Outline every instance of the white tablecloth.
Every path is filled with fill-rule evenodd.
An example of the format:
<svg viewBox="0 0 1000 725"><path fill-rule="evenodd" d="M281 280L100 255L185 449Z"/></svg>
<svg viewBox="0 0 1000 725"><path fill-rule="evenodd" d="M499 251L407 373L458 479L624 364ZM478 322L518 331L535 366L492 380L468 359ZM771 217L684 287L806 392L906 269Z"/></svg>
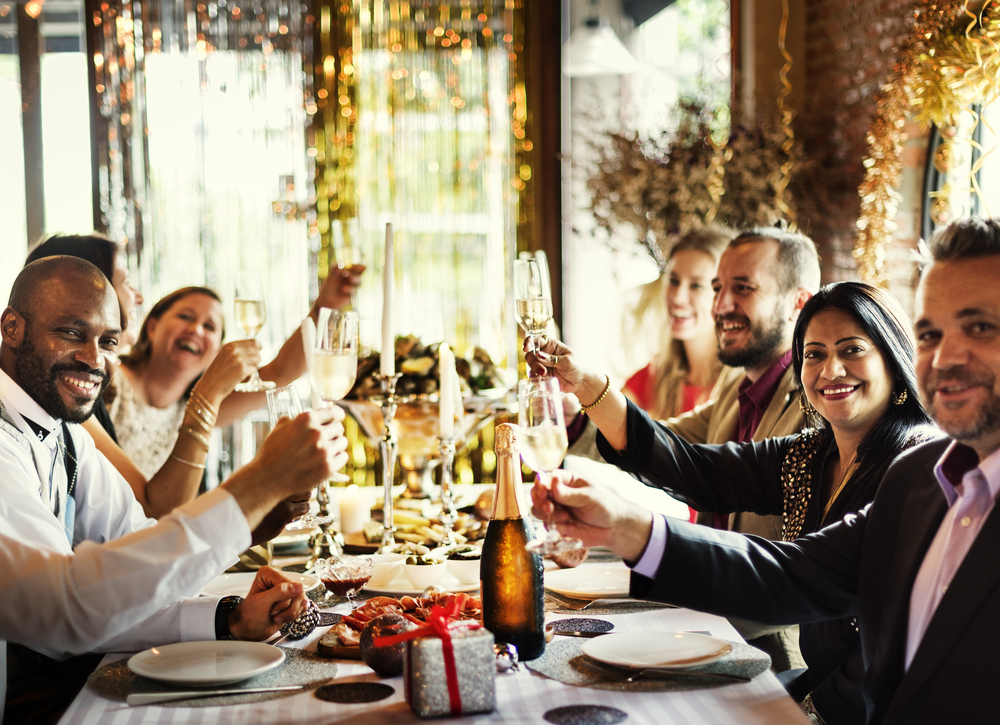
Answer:
<svg viewBox="0 0 1000 725"><path fill-rule="evenodd" d="M690 724L695 725L777 725L783 723L805 724L801 711L769 671L751 682L701 690L665 693L616 692L568 686L522 668L520 673L496 676L497 710L491 714L436 720L455 724L478 723L542 723L545 711L567 705L594 704L616 707L629 715L624 725ZM101 698L85 687L62 719L60 725L92 725L108 723L135 725L162 725L184 723L239 725L258 723L298 725L327 725L334 723L365 725L406 725L425 722L414 715L404 701L402 678L380 679L362 663L342 662L338 682L356 680L383 681L396 688L394 697L372 704L348 705L325 702L308 693L261 703L220 707L188 708L153 706L135 708ZM682 609L667 609L642 613L602 617L614 623L616 631L677 631L706 630L715 636L736 641L741 639L726 619ZM312 649L324 630L317 632L298 646ZM127 655L108 655L103 665Z"/></svg>

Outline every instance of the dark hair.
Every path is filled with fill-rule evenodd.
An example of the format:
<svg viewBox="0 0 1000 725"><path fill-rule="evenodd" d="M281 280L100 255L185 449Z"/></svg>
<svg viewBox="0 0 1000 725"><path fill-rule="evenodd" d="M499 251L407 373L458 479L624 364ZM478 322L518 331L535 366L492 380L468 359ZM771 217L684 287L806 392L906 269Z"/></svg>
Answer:
<svg viewBox="0 0 1000 725"><path fill-rule="evenodd" d="M120 356L120 362L133 371L139 371L147 365L151 355L152 348L148 330L150 320L158 320L176 303L182 299L193 294L201 294L212 298L221 303L221 299L215 291L207 287L189 286L177 290L165 296L155 303L144 320L139 332L137 341L127 353ZM224 337L224 326L220 335Z"/></svg>
<svg viewBox="0 0 1000 725"><path fill-rule="evenodd" d="M900 406L891 401L886 411L860 443L856 454L858 465L851 483L838 498L831 510L829 520L835 520L858 510L871 501L886 470L895 458L907 445L907 441L919 426L931 425L931 420L919 402L914 366L915 348L909 320L896 298L884 291L862 282L840 282L825 286L806 303L800 313L793 332L792 359L795 374L800 383L804 359L804 341L808 326L816 314L827 309L843 310L853 317L878 348L894 380L893 399L905 390L907 399ZM828 442L833 433L817 415L825 429L824 442Z"/></svg>
<svg viewBox="0 0 1000 725"><path fill-rule="evenodd" d="M780 293L786 294L800 288L805 289L814 294L820 287L821 277L819 257L815 244L809 237L774 226L770 227L756 227L741 231L730 244L731 248L761 240L772 240L778 244L777 262L778 266L774 276L778 283Z"/></svg>
<svg viewBox="0 0 1000 725"><path fill-rule="evenodd" d="M103 235L96 233L86 235L74 235L55 233L42 238L29 250L25 264L44 258L59 255L71 256L86 260L96 266L108 279L112 281L114 264L116 256L122 248L118 243Z"/></svg>
<svg viewBox="0 0 1000 725"><path fill-rule="evenodd" d="M971 217L953 222L932 236L929 245L931 255L933 262L952 261L988 256L1000 255L1000 221L981 217Z"/></svg>

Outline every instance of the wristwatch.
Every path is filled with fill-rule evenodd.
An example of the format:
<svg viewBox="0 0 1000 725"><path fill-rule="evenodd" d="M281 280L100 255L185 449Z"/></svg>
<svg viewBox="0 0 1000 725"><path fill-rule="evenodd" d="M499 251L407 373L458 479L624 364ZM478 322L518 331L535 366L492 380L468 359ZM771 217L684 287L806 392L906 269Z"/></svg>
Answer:
<svg viewBox="0 0 1000 725"><path fill-rule="evenodd" d="M225 596L218 602L215 617L215 632L217 640L231 640L233 639L229 626L229 615L243 603L244 598L240 596Z"/></svg>

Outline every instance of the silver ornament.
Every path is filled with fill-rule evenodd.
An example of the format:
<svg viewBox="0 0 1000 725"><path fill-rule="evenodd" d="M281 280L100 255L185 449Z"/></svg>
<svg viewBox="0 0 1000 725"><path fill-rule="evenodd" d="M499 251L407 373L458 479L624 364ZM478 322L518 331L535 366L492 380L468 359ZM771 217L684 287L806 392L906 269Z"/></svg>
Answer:
<svg viewBox="0 0 1000 725"><path fill-rule="evenodd" d="M497 671L502 673L519 671L519 659L517 649L514 645L503 643L498 643L494 645L494 650L496 658L496 667Z"/></svg>

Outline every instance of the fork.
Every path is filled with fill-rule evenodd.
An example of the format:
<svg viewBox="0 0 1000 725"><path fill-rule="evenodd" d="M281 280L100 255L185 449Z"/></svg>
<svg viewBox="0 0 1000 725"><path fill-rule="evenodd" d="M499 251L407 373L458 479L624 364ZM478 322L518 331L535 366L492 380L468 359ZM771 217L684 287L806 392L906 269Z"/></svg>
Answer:
<svg viewBox="0 0 1000 725"><path fill-rule="evenodd" d="M744 683L750 682L752 679L744 676L720 673L698 672L650 667L638 670L616 666L584 657L577 659L584 667L615 682L630 683L645 679L656 679L677 676L703 678Z"/></svg>
<svg viewBox="0 0 1000 725"><path fill-rule="evenodd" d="M563 595L557 595L546 589L545 594L546 598L561 608L577 611L581 611L587 609L598 600L585 600L569 598Z"/></svg>

